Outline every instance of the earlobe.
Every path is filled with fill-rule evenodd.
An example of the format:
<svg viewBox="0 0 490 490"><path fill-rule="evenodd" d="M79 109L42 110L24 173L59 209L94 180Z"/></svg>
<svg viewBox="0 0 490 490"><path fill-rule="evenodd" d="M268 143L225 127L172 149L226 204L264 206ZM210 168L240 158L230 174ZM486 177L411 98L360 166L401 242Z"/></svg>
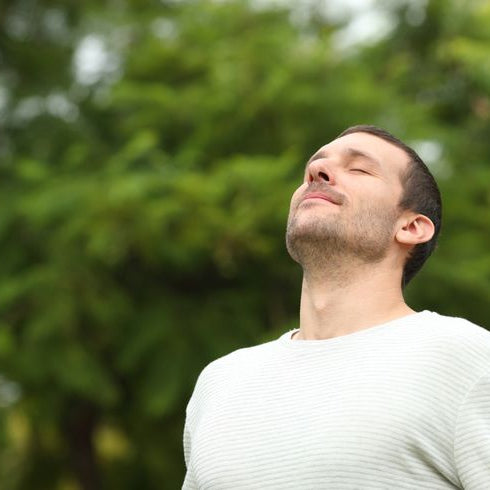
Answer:
<svg viewBox="0 0 490 490"><path fill-rule="evenodd" d="M420 243L424 243L428 241L433 237L435 229L433 222L429 218L421 214L414 215L407 219L402 227L398 231L395 236L396 240L400 243L406 245L416 245Z"/></svg>

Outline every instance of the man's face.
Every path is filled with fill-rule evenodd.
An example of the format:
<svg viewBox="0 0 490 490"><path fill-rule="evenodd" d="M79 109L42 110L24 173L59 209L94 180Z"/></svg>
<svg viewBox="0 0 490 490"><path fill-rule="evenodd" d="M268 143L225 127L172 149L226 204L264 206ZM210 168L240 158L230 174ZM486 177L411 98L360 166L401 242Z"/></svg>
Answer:
<svg viewBox="0 0 490 490"><path fill-rule="evenodd" d="M400 214L398 206L402 193L401 174L407 167L409 158L403 150L380 138L367 133L357 132L339 138L324 146L310 158L306 166L303 184L295 192L292 197L286 237L288 249L293 259L302 264L309 260L327 260L336 255L352 256L365 262L376 262L384 258L389 247L393 241L396 221Z"/></svg>

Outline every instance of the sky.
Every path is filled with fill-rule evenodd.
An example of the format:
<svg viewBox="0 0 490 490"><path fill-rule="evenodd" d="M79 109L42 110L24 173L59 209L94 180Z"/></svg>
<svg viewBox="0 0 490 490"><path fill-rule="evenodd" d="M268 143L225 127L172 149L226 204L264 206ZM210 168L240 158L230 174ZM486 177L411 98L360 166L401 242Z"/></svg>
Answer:
<svg viewBox="0 0 490 490"><path fill-rule="evenodd" d="M340 50L349 50L360 44L378 41L388 34L394 28L395 20L390 9L404 3L408 6L407 15L407 22L417 25L424 21L427 0L393 0L389 1L375 0L251 0L252 4L259 6L278 5L286 5L293 9L293 15L300 19L312 8L323 11L328 18L334 21L346 21L346 26L336 34L334 40L336 47Z"/></svg>

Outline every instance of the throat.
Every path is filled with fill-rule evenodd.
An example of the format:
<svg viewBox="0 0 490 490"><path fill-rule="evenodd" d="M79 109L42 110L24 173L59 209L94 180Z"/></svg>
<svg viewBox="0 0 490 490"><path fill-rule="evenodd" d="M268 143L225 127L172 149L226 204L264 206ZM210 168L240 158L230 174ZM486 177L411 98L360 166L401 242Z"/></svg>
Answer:
<svg viewBox="0 0 490 490"><path fill-rule="evenodd" d="M360 275L353 273L341 281L340 275L334 278L305 275L303 280L300 313L300 333L298 338L311 339L322 339L334 337L350 333L406 315L413 311L405 303L399 283L392 284L383 274L377 274L371 270L371 277L364 274ZM340 280L342 285L339 287Z"/></svg>

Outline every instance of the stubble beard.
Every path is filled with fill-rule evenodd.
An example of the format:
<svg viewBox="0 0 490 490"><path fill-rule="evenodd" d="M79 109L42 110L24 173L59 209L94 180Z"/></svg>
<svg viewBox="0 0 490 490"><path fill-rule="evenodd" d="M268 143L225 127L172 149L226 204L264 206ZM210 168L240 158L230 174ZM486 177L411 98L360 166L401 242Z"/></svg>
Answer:
<svg viewBox="0 0 490 490"><path fill-rule="evenodd" d="M290 256L306 270L333 270L361 264L374 264L383 260L386 256L390 243L396 219L395 209L391 212L377 206L370 206L354 216L348 216L344 214L326 216L319 212L307 217L301 214L311 210L303 209L297 209L289 214L286 236L286 244Z"/></svg>

